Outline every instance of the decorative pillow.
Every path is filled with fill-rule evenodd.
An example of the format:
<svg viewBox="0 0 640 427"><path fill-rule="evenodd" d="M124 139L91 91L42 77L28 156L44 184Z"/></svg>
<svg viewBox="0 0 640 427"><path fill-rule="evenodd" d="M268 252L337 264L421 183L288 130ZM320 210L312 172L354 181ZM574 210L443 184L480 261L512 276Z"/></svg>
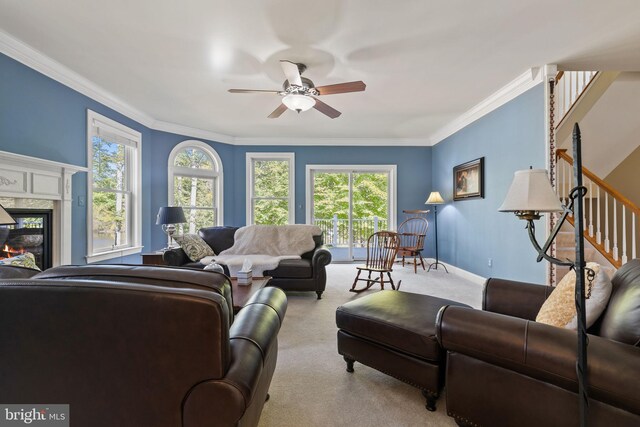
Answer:
<svg viewBox="0 0 640 427"><path fill-rule="evenodd" d="M543 323L559 327L576 330L577 328L577 318L575 304L575 296L576 274L572 269L559 283L542 306L536 318L537 322ZM595 277L591 285L591 291L589 295L589 281L585 271L585 286L588 298L586 298L586 326L589 327L598 319L606 307L612 290L612 285L610 280L604 270L600 268L599 264L591 262L585 266L595 271Z"/></svg>
<svg viewBox="0 0 640 427"><path fill-rule="evenodd" d="M9 265L22 267L29 268L40 271L40 269L37 265L33 254L29 252L24 253L10 258L0 259L0 265Z"/></svg>
<svg viewBox="0 0 640 427"><path fill-rule="evenodd" d="M191 261L196 262L207 256L216 256L214 252L201 237L195 234L185 234L178 236L173 236L174 240L179 244Z"/></svg>

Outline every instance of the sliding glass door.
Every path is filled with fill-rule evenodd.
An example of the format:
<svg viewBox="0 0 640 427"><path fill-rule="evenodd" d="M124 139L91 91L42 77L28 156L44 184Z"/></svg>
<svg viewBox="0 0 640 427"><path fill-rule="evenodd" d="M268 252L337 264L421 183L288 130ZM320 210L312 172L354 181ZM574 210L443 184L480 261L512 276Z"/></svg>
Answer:
<svg viewBox="0 0 640 427"><path fill-rule="evenodd" d="M307 170L307 222L318 226L323 230L325 243L330 246L334 261L348 261L366 259L367 238L376 231L395 229L395 165L358 166L308 165Z"/></svg>

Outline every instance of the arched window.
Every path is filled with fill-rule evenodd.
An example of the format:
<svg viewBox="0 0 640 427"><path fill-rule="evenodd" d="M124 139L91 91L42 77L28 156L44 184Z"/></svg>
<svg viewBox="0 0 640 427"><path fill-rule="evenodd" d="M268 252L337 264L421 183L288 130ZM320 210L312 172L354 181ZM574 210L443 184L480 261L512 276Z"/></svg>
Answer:
<svg viewBox="0 0 640 427"><path fill-rule="evenodd" d="M178 226L178 233L196 233L199 228L223 224L223 172L222 163L216 151L210 146L200 141L194 140L187 140L176 145L170 154L168 164L168 200L170 206L182 206L188 223Z"/></svg>

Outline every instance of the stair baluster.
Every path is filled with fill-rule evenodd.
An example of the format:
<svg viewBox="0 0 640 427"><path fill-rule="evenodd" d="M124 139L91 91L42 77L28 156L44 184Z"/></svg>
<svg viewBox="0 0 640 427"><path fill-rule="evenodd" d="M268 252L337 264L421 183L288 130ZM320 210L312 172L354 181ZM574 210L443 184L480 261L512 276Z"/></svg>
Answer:
<svg viewBox="0 0 640 427"><path fill-rule="evenodd" d="M595 71L560 71L556 77L556 93L558 94L556 114L557 113L555 123L558 125L575 104L597 74Z"/></svg>
<svg viewBox="0 0 640 427"><path fill-rule="evenodd" d="M637 256L637 247L639 238L637 222L640 215L640 208L624 197L609 185L586 168L583 168L583 184L588 190L586 198L591 205L583 210L585 229L585 238L605 257L617 268ZM564 150L557 150L558 179L556 184L559 197L565 202L567 196L566 189L573 187L572 176L566 173L572 167L573 161ZM569 222L573 224L573 217L569 217ZM604 210L604 225L601 218Z"/></svg>

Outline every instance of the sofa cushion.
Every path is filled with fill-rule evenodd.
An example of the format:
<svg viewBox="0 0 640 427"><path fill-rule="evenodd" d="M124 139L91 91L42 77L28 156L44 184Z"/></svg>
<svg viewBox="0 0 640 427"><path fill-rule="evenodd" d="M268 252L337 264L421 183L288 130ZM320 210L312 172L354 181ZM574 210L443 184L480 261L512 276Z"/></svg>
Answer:
<svg viewBox="0 0 640 427"><path fill-rule="evenodd" d="M577 320L575 302L576 273L571 269L561 280L542 306L536 318L537 322L573 330L577 330ZM590 262L585 266L594 271L595 277L590 285L585 271L585 285L588 297L585 302L586 314L586 326L589 327L595 323L606 307L610 297L612 288L611 281L598 263Z"/></svg>
<svg viewBox="0 0 640 427"><path fill-rule="evenodd" d="M24 253L13 257L8 258L0 259L0 266L16 266L39 271L40 270L36 263L35 258L33 254L29 252Z"/></svg>
<svg viewBox="0 0 640 427"><path fill-rule="evenodd" d="M446 305L469 306L457 302L426 295L404 292L383 290L347 303L338 308L336 312L336 321L338 328L351 334L380 344L401 352L422 358L429 361L436 362L442 358L442 350L436 340L435 331L436 316L441 307Z"/></svg>
<svg viewBox="0 0 640 427"><path fill-rule="evenodd" d="M0 268L0 279L28 278L40 273L40 270L18 266L10 265L2 265Z"/></svg>
<svg viewBox="0 0 640 427"><path fill-rule="evenodd" d="M281 261L276 269L264 271L263 275L275 278L312 278L312 267L310 259L288 259Z"/></svg>
<svg viewBox="0 0 640 427"><path fill-rule="evenodd" d="M211 247L199 236L195 234L185 234L183 235L174 236L174 240L179 244L191 261L198 261L205 257L215 255Z"/></svg>
<svg viewBox="0 0 640 427"><path fill-rule="evenodd" d="M632 345L640 346L640 259L634 259L621 267L616 273L612 281L614 289L610 302L603 316L600 332L600 336L610 339Z"/></svg>
<svg viewBox="0 0 640 427"><path fill-rule="evenodd" d="M211 227L201 228L198 233L202 238L213 250L216 254L220 254L223 251L233 246L235 233L239 227L225 226L220 226L218 227Z"/></svg>

